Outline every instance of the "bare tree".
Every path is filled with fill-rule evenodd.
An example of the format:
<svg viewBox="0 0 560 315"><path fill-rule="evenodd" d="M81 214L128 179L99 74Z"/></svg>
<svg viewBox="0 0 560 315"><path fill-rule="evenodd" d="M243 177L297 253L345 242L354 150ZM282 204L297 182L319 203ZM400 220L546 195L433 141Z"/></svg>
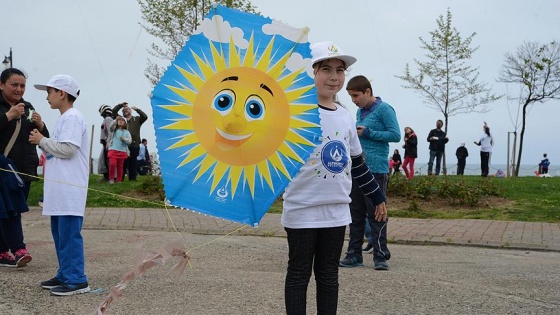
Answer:
<svg viewBox="0 0 560 315"><path fill-rule="evenodd" d="M448 8L446 18L441 14L437 20L437 30L430 32L431 42L419 37L422 44L421 48L427 51L425 56L428 60L424 62L414 59L415 63L418 67L418 74L411 74L410 67L407 63L403 75L396 77L406 82L403 87L415 90L420 93L429 107L441 112L444 117L444 130L447 134L449 123L449 117L459 114L475 112L487 112L487 104L502 97L491 94L491 90L486 84L478 83L478 69L467 64L478 47L472 48L470 47L476 32L463 39L457 29L452 26L452 14ZM444 153L442 172L447 174L446 158Z"/></svg>
<svg viewBox="0 0 560 315"><path fill-rule="evenodd" d="M142 20L145 22L140 24L148 33L161 40L161 44L153 43L148 51L153 57L164 60L172 60L182 48L189 37L196 28L202 19L209 11L211 7L211 3L218 3L228 7L235 8L248 12L255 12L255 7L251 5L250 0L222 0L218 1L200 0L137 0L142 12ZM165 68L158 65L158 63L148 59L148 65L145 71L145 77L155 86L163 74Z"/></svg>
<svg viewBox="0 0 560 315"><path fill-rule="evenodd" d="M522 120L517 160L517 164L513 175L518 176L521 162L523 147L523 141L526 128L526 121L529 107L536 103L543 103L550 99L560 99L560 46L557 42L553 41L546 44L541 44L537 42L526 42L519 47L515 53L506 53L503 67L499 73L499 82L520 84L521 92L517 98L521 107L521 118Z"/></svg>

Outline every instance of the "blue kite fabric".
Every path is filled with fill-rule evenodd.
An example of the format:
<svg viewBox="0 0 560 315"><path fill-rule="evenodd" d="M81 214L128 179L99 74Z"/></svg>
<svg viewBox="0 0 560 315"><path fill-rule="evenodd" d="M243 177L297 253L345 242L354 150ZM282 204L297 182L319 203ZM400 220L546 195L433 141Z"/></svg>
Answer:
<svg viewBox="0 0 560 315"><path fill-rule="evenodd" d="M153 111L158 153L165 192L168 204L233 221L256 226L274 201L279 197L321 139L321 133L316 94L312 76L310 47L307 38L308 28L295 28L269 18L216 5L211 10L185 44L153 90L151 103Z"/></svg>

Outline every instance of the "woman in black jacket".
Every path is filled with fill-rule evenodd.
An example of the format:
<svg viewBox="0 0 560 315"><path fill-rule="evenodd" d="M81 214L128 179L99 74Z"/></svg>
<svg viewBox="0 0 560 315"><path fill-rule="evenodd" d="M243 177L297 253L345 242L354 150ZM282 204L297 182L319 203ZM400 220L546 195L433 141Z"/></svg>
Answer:
<svg viewBox="0 0 560 315"><path fill-rule="evenodd" d="M393 165L393 174L400 173L400 167L402 164L402 159L398 149L395 149L392 157Z"/></svg>
<svg viewBox="0 0 560 315"><path fill-rule="evenodd" d="M23 99L26 86L26 78L23 72L14 68L10 68L3 71L0 75L0 154L5 154L8 145L19 124L19 129L13 145L6 157L13 161L24 183L22 195L25 200L27 199L32 181L37 180L37 169L39 162L36 146L29 142L28 137L32 130L36 129L46 137L49 137L49 133L41 117L30 103ZM21 223L21 213L28 211L27 205L14 208L8 204L7 199L12 198L11 194L2 194L0 205L0 267L25 267L32 259L27 250L23 238L23 233Z"/></svg>
<svg viewBox="0 0 560 315"><path fill-rule="evenodd" d="M404 138L405 143L402 147L405 149L403 167L405 174L408 179L412 179L414 176L414 168L415 160L417 157L417 137L413 130L409 127L405 127L404 132L405 133Z"/></svg>

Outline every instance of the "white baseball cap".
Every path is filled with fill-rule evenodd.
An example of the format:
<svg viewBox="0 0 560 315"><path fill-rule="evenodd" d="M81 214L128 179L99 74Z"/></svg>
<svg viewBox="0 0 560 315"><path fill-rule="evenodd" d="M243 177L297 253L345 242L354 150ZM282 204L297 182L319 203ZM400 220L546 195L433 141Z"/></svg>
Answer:
<svg viewBox="0 0 560 315"><path fill-rule="evenodd" d="M65 92L77 98L79 96L80 90L78 84L76 80L70 76L61 74L62 75L56 75L51 78L46 85L42 85L38 84L34 85L35 89L46 91L48 87L54 88Z"/></svg>
<svg viewBox="0 0 560 315"><path fill-rule="evenodd" d="M354 57L343 53L342 49L331 41L326 41L324 42L319 42L311 45L310 48L311 48L312 62L313 65L318 62L329 59L333 59L333 58L342 60L348 68L358 60Z"/></svg>

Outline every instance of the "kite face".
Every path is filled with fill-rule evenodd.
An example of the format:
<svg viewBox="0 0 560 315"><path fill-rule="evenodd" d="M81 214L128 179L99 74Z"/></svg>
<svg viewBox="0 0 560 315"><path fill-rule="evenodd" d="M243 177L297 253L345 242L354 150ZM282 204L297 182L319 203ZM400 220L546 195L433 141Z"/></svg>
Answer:
<svg viewBox="0 0 560 315"><path fill-rule="evenodd" d="M314 83L310 75L310 53L306 29L296 29L264 17L217 6L204 20L169 67L152 93L152 105L158 152L166 197L170 204L238 222L257 224L270 205L277 199L319 142L321 135Z"/></svg>
<svg viewBox="0 0 560 315"><path fill-rule="evenodd" d="M277 151L283 142L288 131L290 115L289 104L283 89L278 83L265 73L256 69L247 67L237 67L222 71L209 79L200 90L194 102L193 117L194 132L198 135L201 144L216 160L230 165L241 166L253 165L266 159Z"/></svg>

